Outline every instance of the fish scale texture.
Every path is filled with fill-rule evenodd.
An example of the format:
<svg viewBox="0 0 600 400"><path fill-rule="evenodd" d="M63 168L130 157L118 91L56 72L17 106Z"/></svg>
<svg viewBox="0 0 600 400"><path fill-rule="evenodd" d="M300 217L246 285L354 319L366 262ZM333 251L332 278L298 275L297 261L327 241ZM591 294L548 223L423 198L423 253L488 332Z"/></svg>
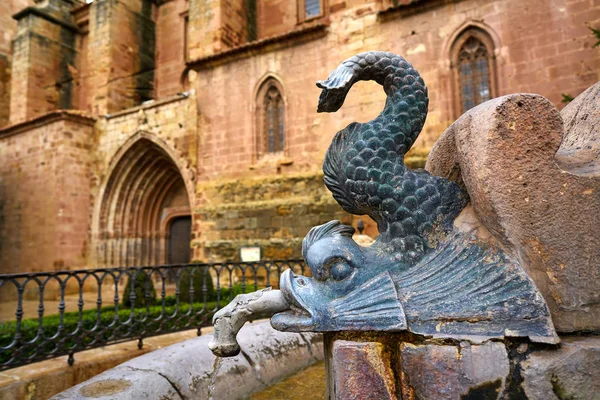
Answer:
<svg viewBox="0 0 600 400"><path fill-rule="evenodd" d="M353 123L335 135L324 162L325 183L341 206L347 211L354 214L367 214L377 222L380 235L378 242L390 248L398 260L409 262L419 259L429 248L427 237L437 229L448 229L450 223L465 205L468 198L456 184L423 171L409 171L404 164L404 155L414 143L425 122L428 104L427 88L417 71L402 57L387 52L370 52L357 55L343 62L323 83L325 88L339 89L341 81L346 91L356 82L362 80L374 80L382 85L388 97L384 109L378 117L364 124Z"/></svg>

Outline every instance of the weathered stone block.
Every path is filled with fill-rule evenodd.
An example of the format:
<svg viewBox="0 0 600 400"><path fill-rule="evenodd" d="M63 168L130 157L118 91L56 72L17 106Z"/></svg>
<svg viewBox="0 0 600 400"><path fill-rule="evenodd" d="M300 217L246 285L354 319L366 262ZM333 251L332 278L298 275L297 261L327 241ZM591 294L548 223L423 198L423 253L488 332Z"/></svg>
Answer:
<svg viewBox="0 0 600 400"><path fill-rule="evenodd" d="M481 345L471 345L464 341L460 346L429 345L417 345L406 343L400 344L400 371L402 382L402 398L433 399L461 399L465 398L480 399L497 399L503 389L509 372L509 360L504 344L499 342L491 342Z"/></svg>
<svg viewBox="0 0 600 400"><path fill-rule="evenodd" d="M542 96L529 94L515 94L494 99L470 110L449 127L432 150L426 167L430 172L453 180L467 188L474 211L485 227L517 257L548 303L556 329L561 332L600 329L600 306L597 289L600 284L600 179L566 173L558 167L555 157L564 135L562 118L555 106ZM590 121L580 118L581 130L588 132L585 141L591 141ZM600 115L589 110L586 118L600 121ZM575 121L571 111L566 110L567 121ZM586 98L595 98L593 93L586 92ZM573 144L581 140L572 138Z"/></svg>
<svg viewBox="0 0 600 400"><path fill-rule="evenodd" d="M598 136L598 122L600 118L600 82L598 82L568 104L561 112L564 123L565 133L560 147L555 157L558 165L571 173L592 178L600 179L600 140Z"/></svg>
<svg viewBox="0 0 600 400"><path fill-rule="evenodd" d="M336 340L333 344L331 365L330 369L333 374L330 378L334 388L329 388L331 397L341 400L352 399L361 400L374 399L372 400L396 399L396 384L390 355L384 345L378 342L364 342L360 343L342 340Z"/></svg>
<svg viewBox="0 0 600 400"><path fill-rule="evenodd" d="M557 400L580 399L600 399L600 337L576 337L572 338L562 338L561 348L544 351L531 352L521 366L521 374L524 380L522 386L528 398L532 399Z"/></svg>

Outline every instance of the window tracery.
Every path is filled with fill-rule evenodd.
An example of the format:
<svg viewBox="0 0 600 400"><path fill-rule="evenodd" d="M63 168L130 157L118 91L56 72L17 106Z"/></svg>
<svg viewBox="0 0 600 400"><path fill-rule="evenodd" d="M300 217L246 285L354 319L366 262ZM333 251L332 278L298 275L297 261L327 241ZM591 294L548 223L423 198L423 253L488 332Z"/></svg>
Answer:
<svg viewBox="0 0 600 400"><path fill-rule="evenodd" d="M495 97L495 72L493 40L481 29L470 28L459 35L452 47L452 66L454 70L456 93L455 99L457 116L482 103Z"/></svg>
<svg viewBox="0 0 600 400"><path fill-rule="evenodd" d="M258 93L257 100L257 116L258 120L257 129L258 136L257 147L258 156L269 154L284 152L286 139L285 134L285 106L282 87L277 80L273 78L268 78L262 85Z"/></svg>

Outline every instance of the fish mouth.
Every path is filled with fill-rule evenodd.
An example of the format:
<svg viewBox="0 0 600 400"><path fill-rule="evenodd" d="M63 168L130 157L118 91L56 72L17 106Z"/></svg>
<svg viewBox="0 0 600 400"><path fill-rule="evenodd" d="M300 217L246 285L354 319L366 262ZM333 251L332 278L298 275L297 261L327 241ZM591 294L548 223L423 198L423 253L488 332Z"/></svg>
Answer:
<svg viewBox="0 0 600 400"><path fill-rule="evenodd" d="M271 320L272 326L277 329L287 331L304 331L311 330L314 326L314 319L309 307L306 304L301 295L297 293L297 287L310 291L310 285L306 282L311 278L295 275L291 270L287 270L281 275L280 282L280 289L283 296L290 306L289 310L274 315Z"/></svg>

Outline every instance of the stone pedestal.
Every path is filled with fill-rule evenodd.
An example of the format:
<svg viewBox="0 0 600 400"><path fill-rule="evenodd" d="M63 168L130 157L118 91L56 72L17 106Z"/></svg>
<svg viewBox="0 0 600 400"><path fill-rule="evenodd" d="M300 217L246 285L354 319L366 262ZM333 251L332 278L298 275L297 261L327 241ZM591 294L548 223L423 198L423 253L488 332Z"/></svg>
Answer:
<svg viewBox="0 0 600 400"><path fill-rule="evenodd" d="M364 333L356 334L346 332L325 334L325 352L328 399L344 400L351 399L498 399L507 398L532 399L562 399L571 398L600 399L600 342L600 337L565 337L561 346L533 344L523 340L488 341L483 343L476 343L432 340L407 334L384 334Z"/></svg>

